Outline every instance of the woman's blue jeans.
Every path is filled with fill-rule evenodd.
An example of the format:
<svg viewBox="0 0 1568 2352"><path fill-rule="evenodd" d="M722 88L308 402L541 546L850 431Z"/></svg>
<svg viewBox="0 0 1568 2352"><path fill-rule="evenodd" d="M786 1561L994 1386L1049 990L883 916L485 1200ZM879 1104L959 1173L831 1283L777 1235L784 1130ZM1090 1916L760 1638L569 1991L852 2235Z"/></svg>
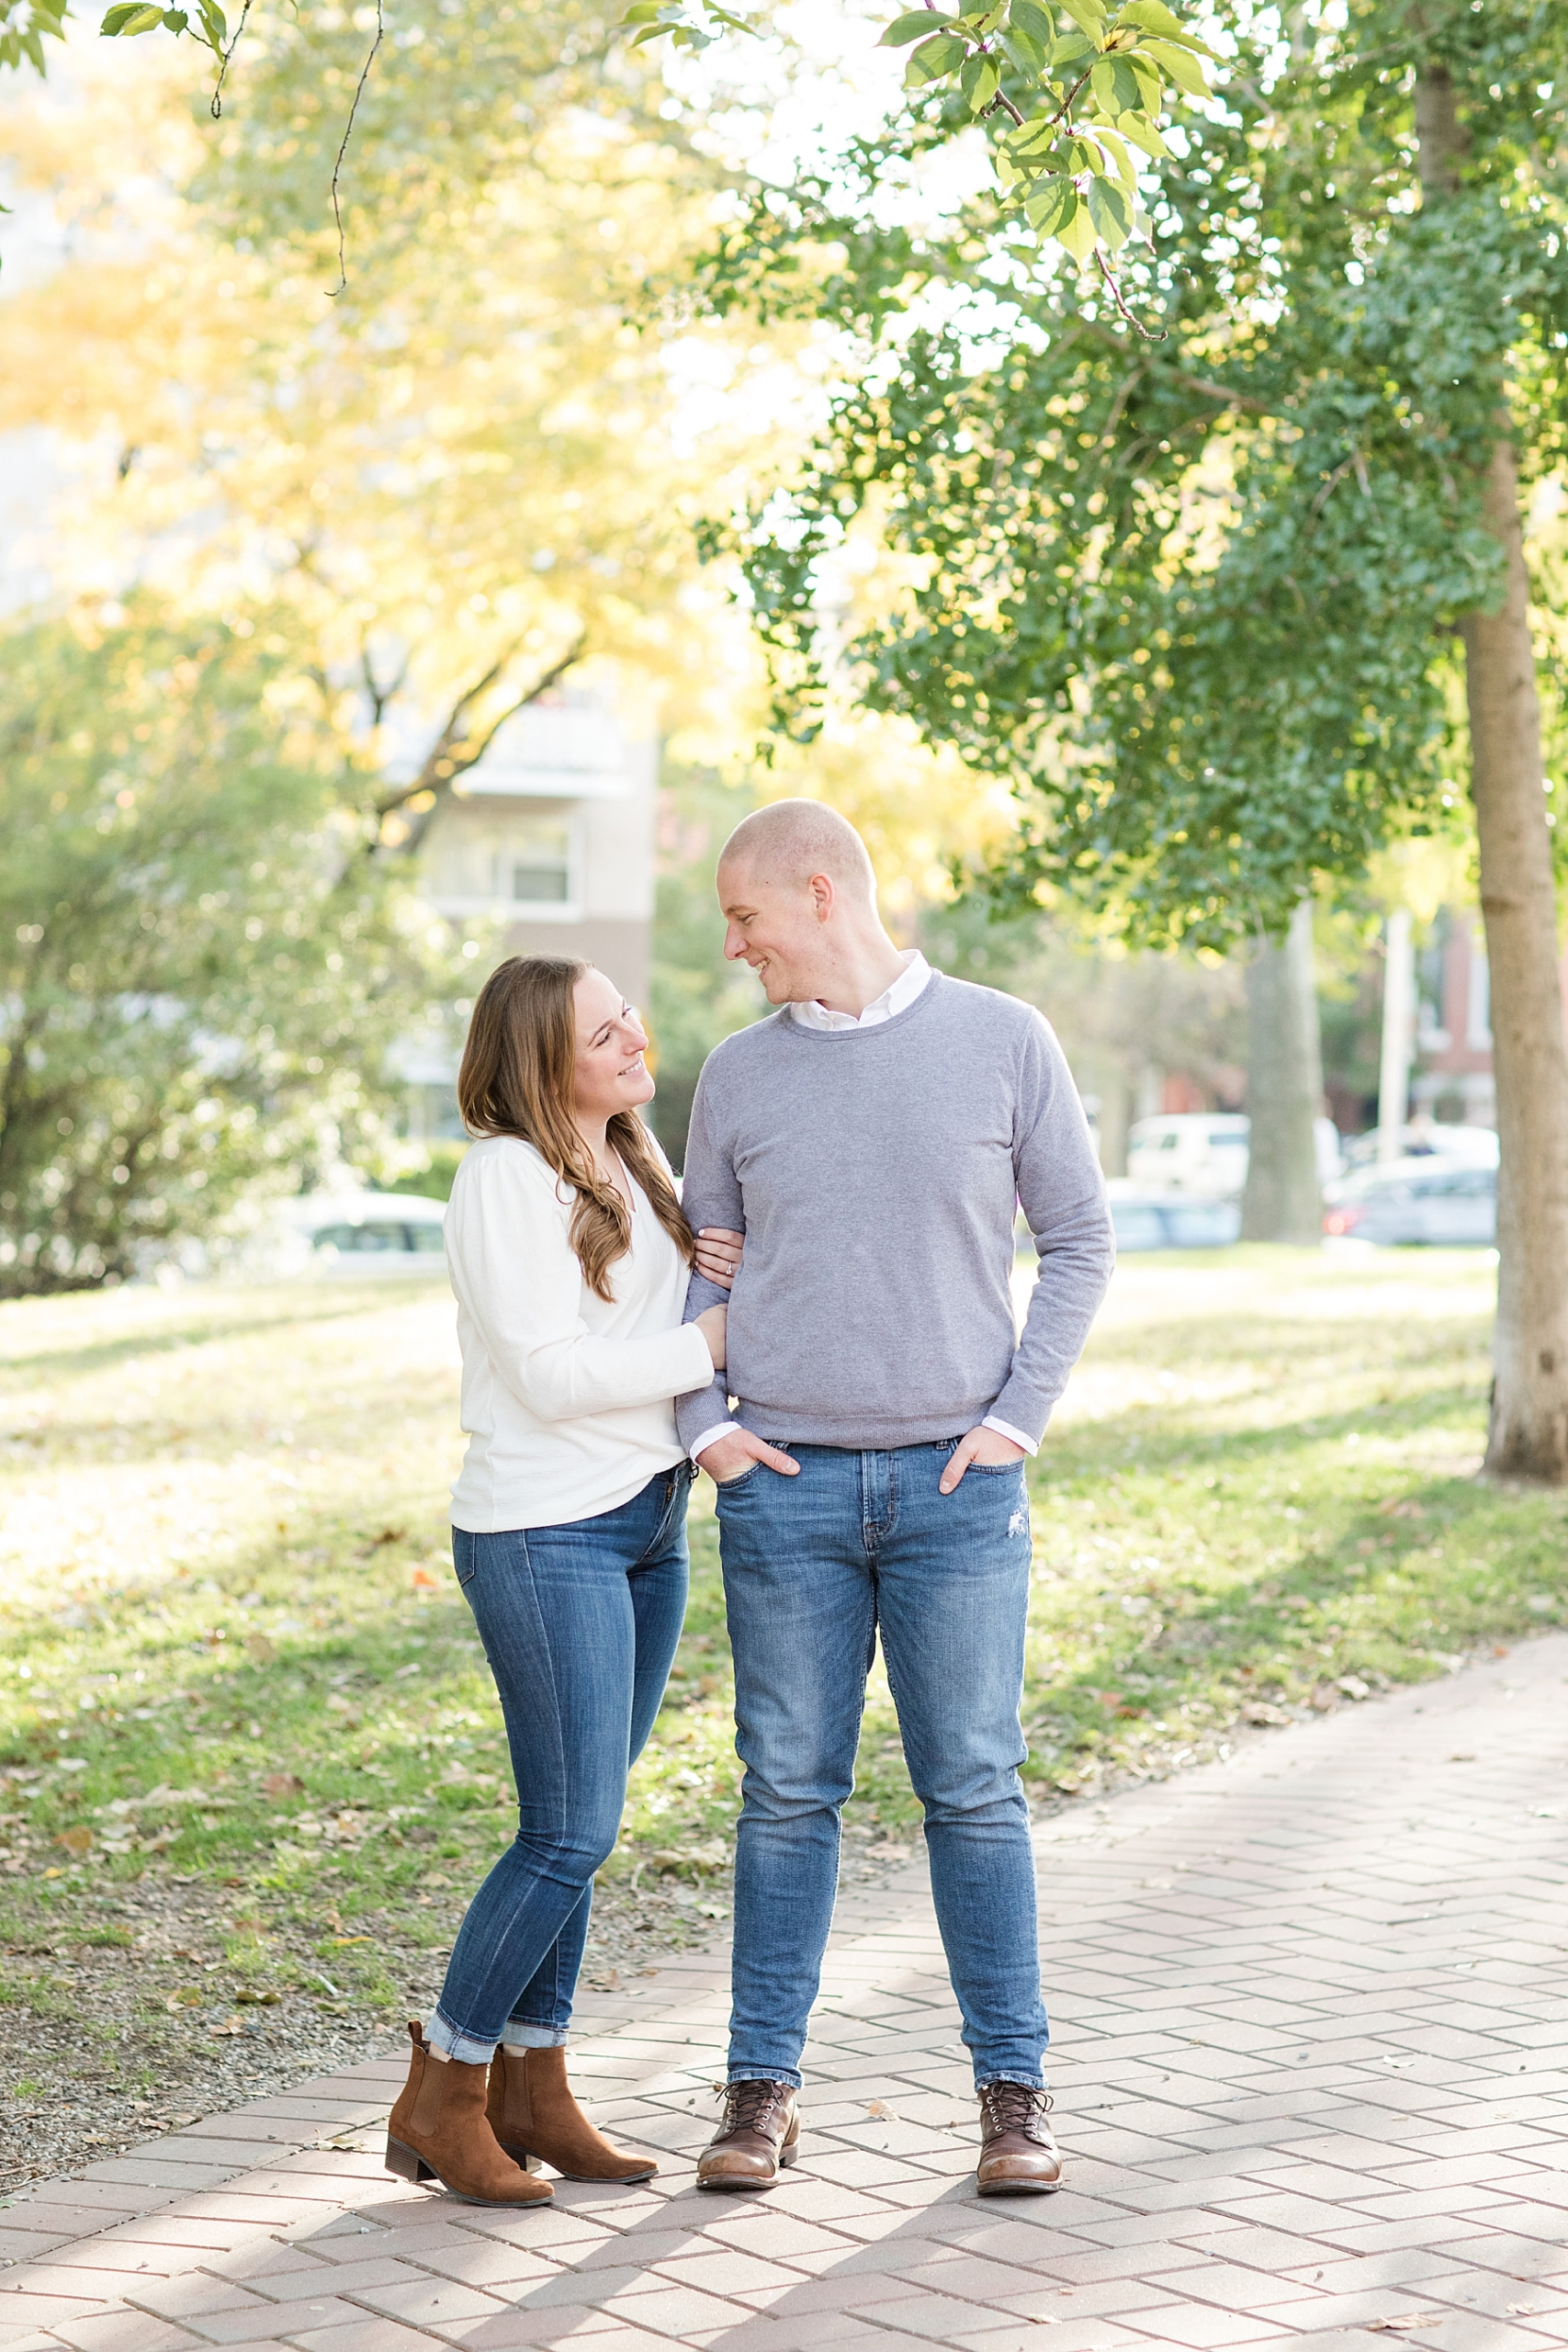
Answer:
<svg viewBox="0 0 1568 2352"><path fill-rule="evenodd" d="M955 1440L875 1452L786 1442L799 1473L791 1478L760 1464L717 1488L716 1506L737 1695L738 1748L745 1768L737 1850L730 2080L766 2078L795 2084L832 1915L838 1876L840 1808L852 1792L866 1681L879 1631L911 1781L922 1804L935 1908L977 2083L1004 2079L1039 2086L1048 2028L1041 1993L1032 1846L1018 1768L1026 1754L1020 1721L1031 1554L1029 1503L1021 1464L970 1467L949 1497L938 1487Z"/></svg>
<svg viewBox="0 0 1568 2352"><path fill-rule="evenodd" d="M565 2042L587 1932L594 1874L615 1848L629 1769L646 1742L660 1703L683 1621L687 1585L686 1506L693 1472L683 1461L656 1477L626 1505L591 1519L546 1528L479 1534L453 1529L455 1567L486 1650L501 1700L520 1806L517 1836L477 1892L459 1929L428 2038L463 2064L485 2063L500 2040L536 2048Z"/></svg>

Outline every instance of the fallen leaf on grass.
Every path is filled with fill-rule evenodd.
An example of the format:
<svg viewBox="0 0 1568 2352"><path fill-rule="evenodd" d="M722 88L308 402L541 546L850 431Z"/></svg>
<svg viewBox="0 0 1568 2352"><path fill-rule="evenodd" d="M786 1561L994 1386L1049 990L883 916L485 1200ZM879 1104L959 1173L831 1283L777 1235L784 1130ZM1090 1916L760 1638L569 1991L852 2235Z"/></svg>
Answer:
<svg viewBox="0 0 1568 2352"><path fill-rule="evenodd" d="M54 1840L55 1844L78 1856L84 1855L90 1851L94 1843L94 1832L84 1826L73 1826L66 1829L58 1834Z"/></svg>
<svg viewBox="0 0 1568 2352"><path fill-rule="evenodd" d="M265 1774L259 1782L263 1793L271 1798L280 1798L291 1794L303 1793L306 1785L299 1776L289 1771L278 1771Z"/></svg>
<svg viewBox="0 0 1568 2352"><path fill-rule="evenodd" d="M246 1635L243 1645L247 1654L255 1664L267 1665L276 1661L277 1655L276 1647L267 1635L258 1631Z"/></svg>
<svg viewBox="0 0 1568 2352"><path fill-rule="evenodd" d="M169 1995L165 2001L165 2009L171 2013L177 2013L184 2008L200 2006L204 1997L200 1988L182 1988Z"/></svg>
<svg viewBox="0 0 1568 2352"><path fill-rule="evenodd" d="M243 1988L237 1991L233 1996L236 2001L243 2004L260 2006L276 2005L281 1999L281 1995L276 1990L269 1987L258 1988Z"/></svg>
<svg viewBox="0 0 1568 2352"><path fill-rule="evenodd" d="M248 2030L243 2020L236 2016L223 2022L210 2025L208 2030L210 2035L220 2038L244 2036Z"/></svg>
<svg viewBox="0 0 1568 2352"><path fill-rule="evenodd" d="M417 1566L412 1570L411 1582L412 1589L419 1590L433 1590L438 1589L439 1578L427 1568L422 1566Z"/></svg>
<svg viewBox="0 0 1568 2352"><path fill-rule="evenodd" d="M374 1939L367 1935L341 1935L326 1939L330 1947L340 1947L373 1942Z"/></svg>

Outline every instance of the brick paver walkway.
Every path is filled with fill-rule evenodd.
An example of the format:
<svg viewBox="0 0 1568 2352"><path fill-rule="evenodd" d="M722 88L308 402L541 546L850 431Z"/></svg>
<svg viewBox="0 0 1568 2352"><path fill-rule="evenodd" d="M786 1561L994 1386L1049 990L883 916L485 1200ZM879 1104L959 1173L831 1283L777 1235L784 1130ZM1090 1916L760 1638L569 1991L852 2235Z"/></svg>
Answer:
<svg viewBox="0 0 1568 2352"><path fill-rule="evenodd" d="M810 2054L802 2164L770 2198L699 2197L691 2184L723 2041L722 1955L667 1970L615 2000L599 2000L573 2062L601 2119L668 2152L660 2179L636 2193L561 2183L552 2210L508 2217L405 2188L379 2170L380 2125L401 2064L376 2064L219 2119L39 2190L1 2215L0 2345L7 2352L160 2352L216 2344L346 2352L564 2346L575 2352L666 2352L672 2341L751 2352L949 2344L975 2352L1087 2352L1099 2346L1371 2347L1379 2333L1449 2352L1517 2352L1568 2343L1568 1910L1564 1910L1568 1636L1552 1634L1456 1677L1253 1742L1231 1762L1056 1817L1039 1834L1043 1938L1058 2039L1054 2072L1071 2185L1055 2199L980 2202L971 2193L975 2116L921 1868L872 1895L845 1895Z"/></svg>

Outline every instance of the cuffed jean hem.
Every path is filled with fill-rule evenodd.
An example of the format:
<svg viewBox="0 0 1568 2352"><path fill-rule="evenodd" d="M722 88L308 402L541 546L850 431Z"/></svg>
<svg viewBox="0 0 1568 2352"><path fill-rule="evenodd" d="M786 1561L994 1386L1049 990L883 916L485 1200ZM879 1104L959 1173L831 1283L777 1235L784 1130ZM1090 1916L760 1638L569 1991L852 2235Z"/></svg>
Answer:
<svg viewBox="0 0 1568 2352"><path fill-rule="evenodd" d="M569 2039L569 2029L565 2026L557 2026L511 2019L502 2030L502 2046L515 2049L541 2049L565 2046Z"/></svg>
<svg viewBox="0 0 1568 2352"><path fill-rule="evenodd" d="M469 2065L489 2064L498 2045L494 2041L479 2040L466 2033L445 2017L438 2007L426 2025L425 2039L429 2045L457 2063Z"/></svg>
<svg viewBox="0 0 1568 2352"><path fill-rule="evenodd" d="M1008 2083L1035 2090L1043 2090L1047 2087L1043 2075L1038 2072L1031 2075L988 2071L982 2073L976 2069L976 2085L977 2092L995 2083Z"/></svg>
<svg viewBox="0 0 1568 2352"><path fill-rule="evenodd" d="M803 2077L798 2071L781 2068L777 2065L749 2068L732 2063L728 2067L726 2079L728 2086L749 2081L766 2081L779 2083L798 2091L803 2086Z"/></svg>

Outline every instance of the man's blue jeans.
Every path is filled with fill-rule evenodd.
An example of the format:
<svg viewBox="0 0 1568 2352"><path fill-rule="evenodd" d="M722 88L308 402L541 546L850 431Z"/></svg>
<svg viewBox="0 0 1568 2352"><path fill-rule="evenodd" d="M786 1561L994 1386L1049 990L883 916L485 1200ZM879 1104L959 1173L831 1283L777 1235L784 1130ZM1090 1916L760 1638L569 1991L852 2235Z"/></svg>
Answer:
<svg viewBox="0 0 1568 2352"><path fill-rule="evenodd" d="M722 1559L737 1688L738 1748L745 1768L737 1853L730 2078L800 2083L799 2064L836 1896L841 1806L852 1792L866 1679L879 1633L911 1781L922 1804L936 1911L977 2083L1003 2079L1039 2086L1048 2029L1040 1987L1032 1851L1018 1768L1026 1753L1019 1716L1032 1544L1022 1464L970 1468L949 1497L937 1488L955 1440L874 1453L788 1443L800 1473L790 1478L759 1464L716 1489Z"/></svg>
<svg viewBox="0 0 1568 2352"><path fill-rule="evenodd" d="M453 1529L455 1568L483 1641L502 1703L519 1803L518 1833L474 1896L456 1939L429 2039L464 2064L486 2062L499 2040L537 2048L565 2042L588 1926L594 1873L615 1849L624 1808L627 1773L653 1727L683 1621L688 1568L685 1516L692 1473L684 1462L658 1476L627 1504L593 1518L547 1528L477 1534Z"/></svg>

